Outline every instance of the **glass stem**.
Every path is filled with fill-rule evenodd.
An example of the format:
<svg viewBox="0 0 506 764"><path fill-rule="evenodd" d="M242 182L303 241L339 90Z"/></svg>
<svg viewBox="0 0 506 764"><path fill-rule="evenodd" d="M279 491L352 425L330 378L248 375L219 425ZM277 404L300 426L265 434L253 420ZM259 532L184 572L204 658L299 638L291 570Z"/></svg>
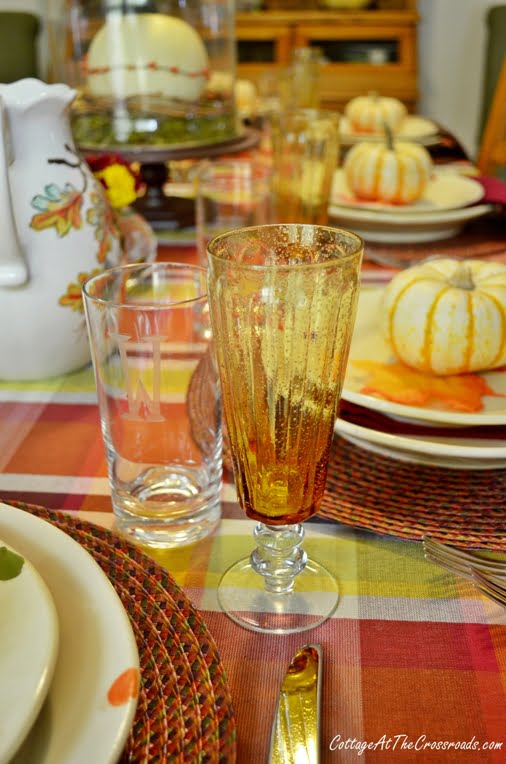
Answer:
<svg viewBox="0 0 506 764"><path fill-rule="evenodd" d="M251 555L251 564L254 570L264 577L265 590L277 594L289 593L293 590L295 578L305 567L307 560L307 555L301 547L304 537L304 530L302 524L271 526L259 522L254 529L254 536L258 545Z"/></svg>

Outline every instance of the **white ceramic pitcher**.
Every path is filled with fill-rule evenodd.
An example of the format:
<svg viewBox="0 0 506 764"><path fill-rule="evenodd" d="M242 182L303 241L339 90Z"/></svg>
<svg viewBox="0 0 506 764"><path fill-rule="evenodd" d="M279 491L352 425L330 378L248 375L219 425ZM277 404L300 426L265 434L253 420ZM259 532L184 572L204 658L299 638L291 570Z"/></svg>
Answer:
<svg viewBox="0 0 506 764"><path fill-rule="evenodd" d="M77 93L64 84L49 85L35 79L24 79L11 84L0 85L1 136L0 147L0 379L33 379L63 374L81 368L90 358L80 286L89 274L120 261L119 233L112 210L102 187L76 150L70 128L68 108Z"/></svg>

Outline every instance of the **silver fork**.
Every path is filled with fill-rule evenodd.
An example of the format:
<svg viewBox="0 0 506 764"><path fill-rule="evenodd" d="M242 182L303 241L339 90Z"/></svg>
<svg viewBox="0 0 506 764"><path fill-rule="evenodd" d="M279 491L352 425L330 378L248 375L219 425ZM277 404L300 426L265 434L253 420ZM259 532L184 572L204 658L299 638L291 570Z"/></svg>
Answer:
<svg viewBox="0 0 506 764"><path fill-rule="evenodd" d="M423 544L425 557L447 569L470 580L475 584L474 570L487 576L492 575L497 579L506 581L506 561L501 561L488 559L481 557L478 553L468 550L463 550L434 540L428 537L423 537Z"/></svg>
<svg viewBox="0 0 506 764"><path fill-rule="evenodd" d="M492 575L486 574L477 570L473 570L473 575L475 586L487 596L501 605L506 606L506 585L503 578L499 578Z"/></svg>
<svg viewBox="0 0 506 764"><path fill-rule="evenodd" d="M475 552L460 550L425 537L423 541L424 554L426 558L455 574L470 580L476 588L492 600L502 605L506 605L506 563L499 561L489 560L481 557Z"/></svg>

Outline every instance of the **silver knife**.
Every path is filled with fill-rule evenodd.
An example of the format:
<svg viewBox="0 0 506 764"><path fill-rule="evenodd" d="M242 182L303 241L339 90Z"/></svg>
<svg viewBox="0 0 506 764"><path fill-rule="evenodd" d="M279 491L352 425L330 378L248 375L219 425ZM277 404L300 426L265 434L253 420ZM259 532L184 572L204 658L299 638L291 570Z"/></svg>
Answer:
<svg viewBox="0 0 506 764"><path fill-rule="evenodd" d="M269 758L269 764L317 764L320 760L320 711L321 689L321 645L309 644L297 651L289 666L281 687L272 728Z"/></svg>

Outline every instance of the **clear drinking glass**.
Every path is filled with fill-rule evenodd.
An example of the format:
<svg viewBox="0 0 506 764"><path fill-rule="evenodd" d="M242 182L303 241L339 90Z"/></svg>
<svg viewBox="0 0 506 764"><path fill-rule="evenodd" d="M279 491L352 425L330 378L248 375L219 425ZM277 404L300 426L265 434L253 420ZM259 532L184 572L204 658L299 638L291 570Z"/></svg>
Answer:
<svg viewBox="0 0 506 764"><path fill-rule="evenodd" d="M272 202L274 219L281 223L300 223L326 225L328 221L328 209L334 174L338 164L339 144L339 114L328 110L310 109L293 109L271 115L270 122L273 162L272 181Z"/></svg>
<svg viewBox="0 0 506 764"><path fill-rule="evenodd" d="M216 237L208 245L210 311L226 421L240 506L257 523L254 534L258 546L249 557L236 562L223 576L218 591L221 607L236 622L255 631L286 633L307 630L325 621L338 604L338 586L333 576L323 567L309 558L301 547L304 534L302 522L317 512L323 496L334 423L344 377L359 290L363 242L355 233L317 225L277 224L235 230Z"/></svg>
<svg viewBox="0 0 506 764"><path fill-rule="evenodd" d="M199 262L203 266L207 266L207 243L217 235L229 230L264 224L272 222L271 187L271 169L269 165L244 159L240 160L221 159L215 162L203 163L201 170L197 173L196 220L197 247Z"/></svg>
<svg viewBox="0 0 506 764"><path fill-rule="evenodd" d="M116 528L133 541L156 548L178 547L198 541L212 532L219 523L221 514L222 454L221 403L220 387L213 353L205 269L181 262L121 266L101 272L87 280L82 289L97 387L99 407Z"/></svg>

